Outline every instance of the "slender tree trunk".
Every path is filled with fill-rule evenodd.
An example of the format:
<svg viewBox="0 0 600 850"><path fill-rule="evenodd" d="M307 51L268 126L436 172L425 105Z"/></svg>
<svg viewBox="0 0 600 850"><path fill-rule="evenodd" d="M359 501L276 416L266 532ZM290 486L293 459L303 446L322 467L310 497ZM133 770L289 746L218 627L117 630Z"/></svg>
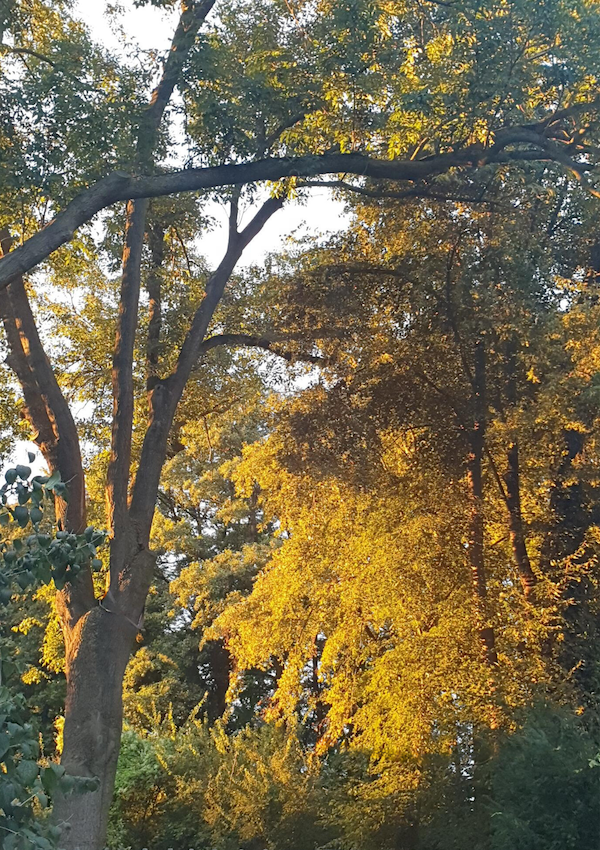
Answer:
<svg viewBox="0 0 600 850"><path fill-rule="evenodd" d="M223 717L227 706L226 698L229 687L232 665L231 656L222 640L208 642L204 647L208 657L213 685L211 692L207 695L206 706L206 713L207 719L210 724Z"/></svg>
<svg viewBox="0 0 600 850"><path fill-rule="evenodd" d="M470 499L469 537L467 549L478 621L477 625L479 637L483 646L486 660L491 665L497 664L498 660L495 644L494 630L489 621L487 599L487 582L485 564L482 466L483 462L485 433L485 350L483 340L478 340L475 351L475 364L473 381L474 391L474 423L470 438L471 446L467 466L467 475Z"/></svg>
<svg viewBox="0 0 600 850"><path fill-rule="evenodd" d="M525 598L532 600L537 580L530 561L527 548L522 516L520 478L519 443L516 435L513 435L507 451L507 467L504 477L506 492L506 502L509 515L509 531L514 560L520 576ZM507 398L509 406L513 411L517 403L517 383L516 342L513 338L507 346Z"/></svg>
<svg viewBox="0 0 600 850"><path fill-rule="evenodd" d="M529 600L533 599L537 579L531 565L528 553L523 526L520 495L520 481L519 448L516 438L509 446L507 453L507 470L504 477L506 489L506 498L509 515L509 531L513 556L520 576L525 598Z"/></svg>

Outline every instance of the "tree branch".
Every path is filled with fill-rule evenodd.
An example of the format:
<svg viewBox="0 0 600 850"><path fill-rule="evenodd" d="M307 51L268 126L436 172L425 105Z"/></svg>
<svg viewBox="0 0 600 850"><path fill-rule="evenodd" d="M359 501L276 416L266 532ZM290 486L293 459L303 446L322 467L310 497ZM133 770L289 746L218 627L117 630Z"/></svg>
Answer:
<svg viewBox="0 0 600 850"><path fill-rule="evenodd" d="M62 68L60 62L46 55L32 49L20 46L11 46L4 44L0 44L0 52L22 57L28 56L36 59L50 66L75 82L81 89L99 94L105 94L102 90L87 85L74 74Z"/></svg>
<svg viewBox="0 0 600 850"><path fill-rule="evenodd" d="M22 352L31 375L37 386L46 408L48 420L52 426L56 442L56 455L46 459L60 474L69 487L69 505L61 507L61 517L66 527L79 533L85 528L86 520L84 478L77 430L68 404L62 393L40 339L22 279L14 279L8 292L14 317L15 329L19 336L20 344L17 348L15 337L15 357L20 358L19 347ZM3 255L9 251L11 240L6 230L0 232L0 245ZM47 430L46 421L40 422L43 429Z"/></svg>
<svg viewBox="0 0 600 850"><path fill-rule="evenodd" d="M128 204L119 311L112 366L113 410L111 449L107 483L107 503L109 527L116 541L127 522L128 494L134 400L133 371L133 356L138 317L138 309L141 280L141 260L148 200L142 199Z"/></svg>
<svg viewBox="0 0 600 850"><path fill-rule="evenodd" d="M1 52L19 56L29 56L45 63L55 68L59 65L57 62L49 57L32 49L18 46L14 47L4 44L0 46Z"/></svg>
<svg viewBox="0 0 600 850"><path fill-rule="evenodd" d="M282 351L273 347L279 342L291 341L294 337L293 335L283 335L274 339L261 336L256 336L245 334L237 334L231 333L212 336L204 340L200 348L200 356L213 348L222 346L237 347L257 347L284 359L289 362L300 361L315 364L324 365L330 361L326 358L321 356L304 353L299 354L287 351Z"/></svg>
<svg viewBox="0 0 600 850"><path fill-rule="evenodd" d="M298 184L296 188L327 188L340 189L373 199L405 200L410 198L435 200L440 202L487 203L483 197L464 194L451 194L436 193L428 186L416 187L402 191L395 191L372 189L347 183L343 179L334 181L304 181Z"/></svg>
<svg viewBox="0 0 600 850"><path fill-rule="evenodd" d="M348 174L397 181L419 182L454 168L479 166L491 163L530 160L557 160L557 151L547 149L547 136L530 128L542 123L521 128L517 127L496 131L494 143L488 147L478 144L418 160L382 160L357 154L335 154L313 155L295 158L267 158L237 165L231 164L202 168L193 168L152 176L134 176L121 172L114 172L77 196L54 220L0 262L0 288L6 285L14 275L29 271L62 245L71 240L76 229L90 220L101 210L119 201L162 196L184 192L265 181L276 181L288 177L314 177L320 174ZM578 163L569 156L567 167L581 175L592 166L587 163ZM505 151L508 145L532 145L534 150Z"/></svg>
<svg viewBox="0 0 600 850"><path fill-rule="evenodd" d="M146 351L147 389L151 388L150 384L158 377L159 354L160 348L160 335L162 320L161 287L161 269L164 257L165 243L164 238L165 232L163 227L158 226L148 227L147 232L149 246L152 258L152 267L149 272L146 284L149 302L148 309L149 315Z"/></svg>
<svg viewBox="0 0 600 850"><path fill-rule="evenodd" d="M161 472L166 454L167 442L177 407L191 373L200 355L207 328L235 266L246 247L261 230L267 222L283 205L284 198L270 198L265 202L245 228L239 234L235 224L237 216L237 203L234 197L230 218L229 242L224 258L207 283L206 293L194 316L190 328L182 345L175 370L167 379L158 383L152 392L150 423L145 436L139 466L132 493L130 514L141 540L146 544L149 537Z"/></svg>
<svg viewBox="0 0 600 850"><path fill-rule="evenodd" d="M27 408L27 415L37 432L34 438L42 451L51 471L58 471L68 487L69 501L56 499L57 516L65 529L81 533L86 525L85 483L78 434L69 406L61 391L49 361L41 343L22 278L14 278L8 290L3 293L3 317L10 351L9 364L16 374L22 387ZM73 586L68 585L59 597L60 615L72 625L95 604L93 585L90 569L84 569ZM6 229L0 232L0 253L5 254L10 250L11 238Z"/></svg>
<svg viewBox="0 0 600 850"><path fill-rule="evenodd" d="M156 135L166 107L179 80L184 65L194 44L199 29L214 5L215 0L201 0L197 2L184 0L180 17L172 39L170 50L160 80L153 93L143 115L138 138L138 160L144 164L151 159L156 140Z"/></svg>

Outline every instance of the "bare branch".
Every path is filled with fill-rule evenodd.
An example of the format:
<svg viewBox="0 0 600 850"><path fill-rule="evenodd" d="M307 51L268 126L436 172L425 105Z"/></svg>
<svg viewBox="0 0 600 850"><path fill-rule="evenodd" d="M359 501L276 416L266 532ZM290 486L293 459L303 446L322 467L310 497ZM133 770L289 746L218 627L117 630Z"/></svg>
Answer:
<svg viewBox="0 0 600 850"><path fill-rule="evenodd" d="M86 84L74 74L66 70L62 67L60 62L46 55L32 49L20 46L11 46L4 44L0 44L0 53L5 53L21 57L30 57L47 64L62 74L75 82L81 89L99 94L105 94L102 90Z"/></svg>
<svg viewBox="0 0 600 850"><path fill-rule="evenodd" d="M259 153L261 155L267 152L280 137L285 130L289 129L299 122L304 120L306 116L306 112L300 112L290 116L287 120L283 122L271 133L266 137Z"/></svg>
<svg viewBox="0 0 600 850"><path fill-rule="evenodd" d="M173 36L168 56L159 82L152 95L143 115L138 140L138 160L145 165L151 159L156 139L156 134L166 107L179 80L184 65L194 44L199 29L214 5L215 0L184 0L178 24Z"/></svg>
<svg viewBox="0 0 600 850"><path fill-rule="evenodd" d="M56 61L45 55L34 50L27 48L18 46L14 47L5 44L0 46L0 52L6 53L19 56L29 56L50 65L50 66L55 68L59 65Z"/></svg>

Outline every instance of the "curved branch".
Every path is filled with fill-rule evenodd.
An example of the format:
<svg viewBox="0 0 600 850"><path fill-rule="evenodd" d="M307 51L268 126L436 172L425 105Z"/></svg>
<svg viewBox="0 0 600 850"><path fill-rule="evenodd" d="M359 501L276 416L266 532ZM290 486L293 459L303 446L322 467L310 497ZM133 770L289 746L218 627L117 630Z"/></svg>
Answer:
<svg viewBox="0 0 600 850"><path fill-rule="evenodd" d="M317 355L313 355L305 352L298 354L294 352L284 351L274 347L279 342L291 341L295 337L291 335L283 335L272 339L262 336L230 333L217 335L210 337L203 342L200 348L200 355L214 348L222 346L237 347L256 347L264 350L290 362L299 361L319 365L323 365L329 362L327 358Z"/></svg>
<svg viewBox="0 0 600 850"><path fill-rule="evenodd" d="M397 181L418 182L455 168L479 166L500 161L557 160L557 151L547 149L548 137L528 127L499 130L495 135L495 143L486 148L478 144L419 160L382 160L358 154L334 154L312 155L295 158L269 158L241 164L231 164L201 168L192 168L160 175L136 177L124 172L114 172L77 196L53 221L0 262L0 289L14 276L31 270L59 247L71 240L76 229L92 219L99 211L119 201L162 196L184 192L266 181L277 181L287 177L315 177L321 174L348 174ZM567 166L581 175L590 166L568 159ZM534 145L535 150L506 152L507 146L520 144Z"/></svg>

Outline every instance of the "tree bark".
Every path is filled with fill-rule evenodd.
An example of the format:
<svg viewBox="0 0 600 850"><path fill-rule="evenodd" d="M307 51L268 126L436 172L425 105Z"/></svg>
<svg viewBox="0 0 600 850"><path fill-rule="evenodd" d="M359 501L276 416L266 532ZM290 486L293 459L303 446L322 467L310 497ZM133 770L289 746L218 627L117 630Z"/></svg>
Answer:
<svg viewBox="0 0 600 850"><path fill-rule="evenodd" d="M69 775L100 778L99 788L93 792L60 794L54 799L54 820L63 829L59 848L76 848L80 850L97 850L105 845L109 809L112 798L122 727L122 682L137 629L123 617L96 606L79 620L75 628L68 630L65 635L67 646L65 669L67 684L65 715L69 722L65 724L61 762Z"/></svg>
<svg viewBox="0 0 600 850"><path fill-rule="evenodd" d="M521 581L525 598L531 600L534 594L537 578L532 568L528 553L523 523L521 503L519 447L518 437L514 434L508 447L507 454L507 467L504 477L504 481L506 489L506 503L509 515L509 531L513 555ZM507 347L507 400L512 411L517 405L516 340L511 340Z"/></svg>
<svg viewBox="0 0 600 850"><path fill-rule="evenodd" d="M476 344L473 380L473 390L474 423L470 437L471 447L467 463L467 476L470 500L469 535L467 550L478 621L477 626L479 637L484 650L486 662L492 666L498 663L494 630L489 621L487 598L487 581L485 565L484 537L483 489L482 470L485 441L485 353L484 343L481 338Z"/></svg>

